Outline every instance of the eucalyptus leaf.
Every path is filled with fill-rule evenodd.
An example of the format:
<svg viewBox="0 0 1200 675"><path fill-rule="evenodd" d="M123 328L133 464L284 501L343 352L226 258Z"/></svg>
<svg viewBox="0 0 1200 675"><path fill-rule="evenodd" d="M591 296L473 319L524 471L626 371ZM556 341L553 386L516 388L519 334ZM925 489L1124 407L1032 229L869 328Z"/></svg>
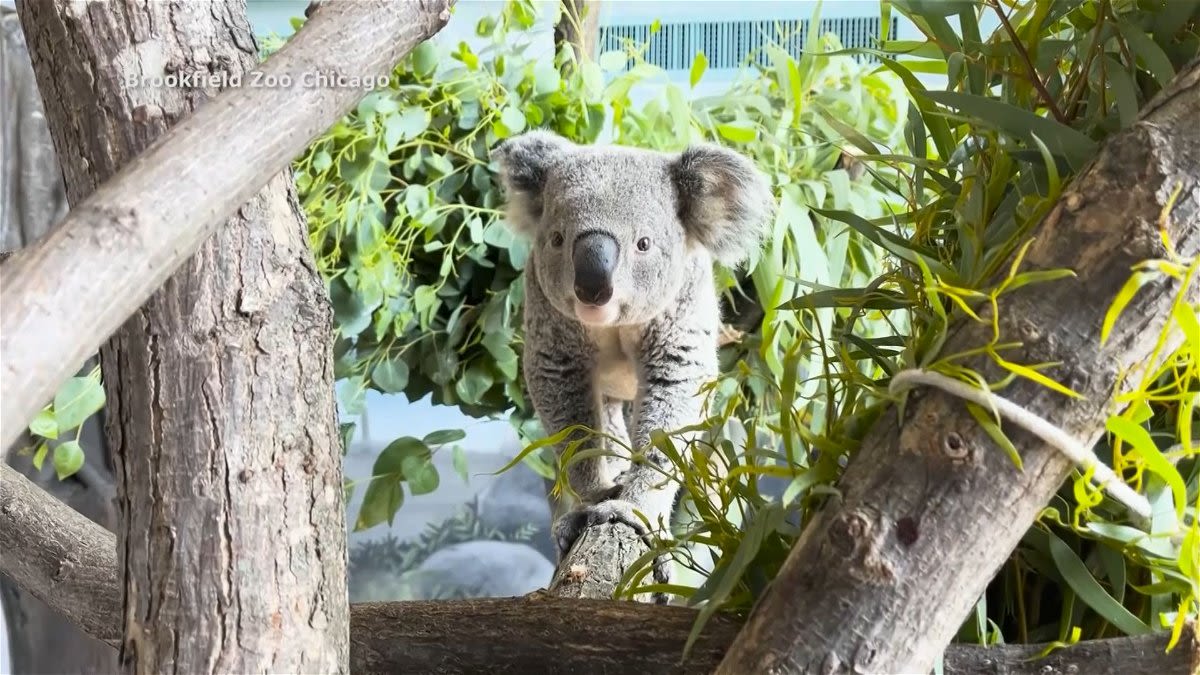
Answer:
<svg viewBox="0 0 1200 675"><path fill-rule="evenodd" d="M91 416L101 409L105 402L105 391L99 379L91 377L72 377L60 387L54 398L54 415L57 433L60 434L79 427Z"/></svg>
<svg viewBox="0 0 1200 675"><path fill-rule="evenodd" d="M58 480L62 480L73 475L81 469L85 461L84 451L77 440L69 440L57 445L53 452L53 463Z"/></svg>

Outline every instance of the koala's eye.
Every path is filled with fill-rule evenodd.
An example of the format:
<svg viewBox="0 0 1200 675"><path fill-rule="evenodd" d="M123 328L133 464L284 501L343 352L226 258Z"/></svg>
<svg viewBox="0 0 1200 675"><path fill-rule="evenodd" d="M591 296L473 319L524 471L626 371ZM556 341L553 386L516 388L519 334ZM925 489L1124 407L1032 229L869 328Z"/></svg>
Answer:
<svg viewBox="0 0 1200 675"><path fill-rule="evenodd" d="M650 239L648 237L644 237L639 239L637 243L637 249L640 251L645 252L649 250L651 245Z"/></svg>
<svg viewBox="0 0 1200 675"><path fill-rule="evenodd" d="M559 232L553 232L550 237L550 241L551 245L557 248L562 246L564 242L564 236Z"/></svg>

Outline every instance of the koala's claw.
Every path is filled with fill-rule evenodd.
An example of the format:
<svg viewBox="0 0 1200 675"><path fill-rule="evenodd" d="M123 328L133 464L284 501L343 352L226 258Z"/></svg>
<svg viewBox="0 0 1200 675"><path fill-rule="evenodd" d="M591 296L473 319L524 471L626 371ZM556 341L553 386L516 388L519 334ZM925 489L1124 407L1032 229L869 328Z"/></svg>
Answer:
<svg viewBox="0 0 1200 675"><path fill-rule="evenodd" d="M590 527L610 523L622 523L632 528L648 547L653 547L646 525L634 511L636 507L630 502L618 499L611 499L586 506L565 515L554 525L554 536L558 552L558 559L560 563L584 531ZM656 583L669 584L672 576L669 556L664 555L656 557L652 564L652 575ZM667 604L669 599L665 593L654 593L654 604Z"/></svg>
<svg viewBox="0 0 1200 675"><path fill-rule="evenodd" d="M630 502L617 499L610 499L589 505L564 515L555 525L555 537L560 561L564 558L579 537L587 529L597 525L609 523L622 523L631 527L641 537L646 537L647 529L644 523L634 512L635 506Z"/></svg>

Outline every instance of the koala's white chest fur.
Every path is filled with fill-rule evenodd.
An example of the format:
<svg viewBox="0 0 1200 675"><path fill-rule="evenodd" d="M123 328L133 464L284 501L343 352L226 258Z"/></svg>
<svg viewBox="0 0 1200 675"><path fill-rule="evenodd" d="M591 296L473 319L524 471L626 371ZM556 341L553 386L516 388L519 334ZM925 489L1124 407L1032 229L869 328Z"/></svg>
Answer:
<svg viewBox="0 0 1200 675"><path fill-rule="evenodd" d="M588 327L588 335L596 346L594 382L597 393L619 400L632 400L636 397L638 389L638 377L635 357L637 342L640 338L640 327Z"/></svg>

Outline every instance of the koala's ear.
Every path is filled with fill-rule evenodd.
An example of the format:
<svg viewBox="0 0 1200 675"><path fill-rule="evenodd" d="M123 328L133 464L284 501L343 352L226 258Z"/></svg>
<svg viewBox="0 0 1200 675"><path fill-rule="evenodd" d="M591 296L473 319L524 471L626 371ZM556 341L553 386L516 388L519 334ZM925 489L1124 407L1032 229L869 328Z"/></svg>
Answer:
<svg viewBox="0 0 1200 675"><path fill-rule="evenodd" d="M517 230L525 234L532 233L541 217L543 208L543 190L547 179L549 167L575 146L572 142L550 131L534 130L505 140L491 150L491 157L498 161L500 178L507 194L507 221Z"/></svg>
<svg viewBox="0 0 1200 675"><path fill-rule="evenodd" d="M776 206L767 180L752 162L741 154L714 144L698 144L682 152L671 165L671 177L678 197L679 217L689 237L703 246L722 264L733 267L745 261L755 247L760 246Z"/></svg>

